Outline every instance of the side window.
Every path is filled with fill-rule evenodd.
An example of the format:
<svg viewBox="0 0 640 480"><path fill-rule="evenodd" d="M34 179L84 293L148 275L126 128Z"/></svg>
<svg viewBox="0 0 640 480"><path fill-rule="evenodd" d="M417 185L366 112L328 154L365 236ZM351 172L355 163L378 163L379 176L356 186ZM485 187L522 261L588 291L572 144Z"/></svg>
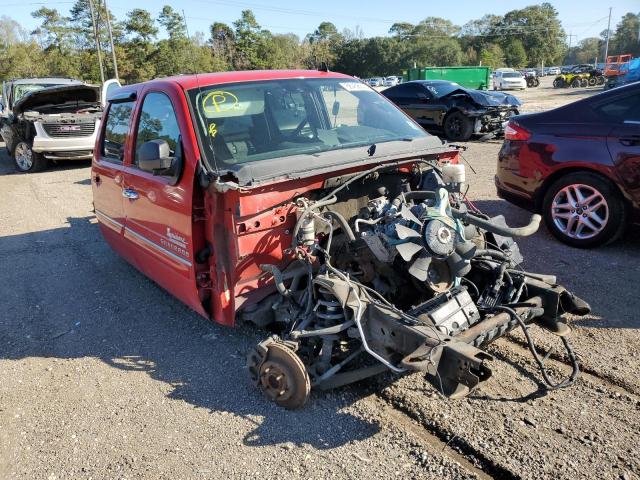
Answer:
<svg viewBox="0 0 640 480"><path fill-rule="evenodd" d="M399 85L401 86L394 87L390 89L384 93L388 98L393 99L397 99L402 98L407 96L408 90L409 85Z"/></svg>
<svg viewBox="0 0 640 480"><path fill-rule="evenodd" d="M414 98L421 98L420 95L421 93L423 98L425 97L430 98L432 97L431 92L428 87L424 87L420 85L416 85L415 83L411 85L406 85L410 88L407 96Z"/></svg>
<svg viewBox="0 0 640 480"><path fill-rule="evenodd" d="M102 155L106 158L113 161L122 163L124 156L124 148L129 129L134 102L126 102L111 104L107 113L105 131L102 149Z"/></svg>
<svg viewBox="0 0 640 480"><path fill-rule="evenodd" d="M137 166L138 160L138 152L141 145L150 140L163 140L167 142L172 155L174 155L180 134L178 123L173 107L170 100L164 93L152 92L145 96L140 113L136 136L135 154L133 164Z"/></svg>
<svg viewBox="0 0 640 480"><path fill-rule="evenodd" d="M598 105L594 109L598 115L600 115L610 121L618 123L622 123L629 120L636 121L640 121L640 95L631 95Z"/></svg>

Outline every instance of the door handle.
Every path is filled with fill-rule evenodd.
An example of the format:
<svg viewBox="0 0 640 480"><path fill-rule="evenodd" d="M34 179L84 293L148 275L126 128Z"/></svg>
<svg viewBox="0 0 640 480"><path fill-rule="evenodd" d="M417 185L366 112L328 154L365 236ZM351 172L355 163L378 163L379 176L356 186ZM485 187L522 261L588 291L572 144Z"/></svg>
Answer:
<svg viewBox="0 0 640 480"><path fill-rule="evenodd" d="M122 190L122 196L131 200L135 200L139 198L139 197L138 193L133 189L127 188Z"/></svg>

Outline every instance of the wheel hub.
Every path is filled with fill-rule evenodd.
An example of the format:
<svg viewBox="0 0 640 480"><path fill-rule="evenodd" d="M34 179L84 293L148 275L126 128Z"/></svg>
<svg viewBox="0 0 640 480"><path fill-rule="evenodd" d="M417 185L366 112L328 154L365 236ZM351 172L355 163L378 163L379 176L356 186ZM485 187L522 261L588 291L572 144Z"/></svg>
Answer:
<svg viewBox="0 0 640 480"><path fill-rule="evenodd" d="M310 390L310 381L304 365L298 356L289 348L282 344L272 341L264 345L260 345L249 355L248 364L252 379L259 385L268 398L284 408L293 409L302 407L308 398ZM266 354L263 353L266 347Z"/></svg>

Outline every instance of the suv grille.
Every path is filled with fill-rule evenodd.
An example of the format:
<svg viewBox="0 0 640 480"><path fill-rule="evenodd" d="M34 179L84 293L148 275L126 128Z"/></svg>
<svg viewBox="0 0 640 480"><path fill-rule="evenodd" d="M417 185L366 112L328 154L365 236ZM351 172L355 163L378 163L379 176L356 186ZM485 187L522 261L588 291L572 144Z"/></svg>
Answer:
<svg viewBox="0 0 640 480"><path fill-rule="evenodd" d="M67 124L61 123L44 123L43 127L46 133L51 137L57 138L78 137L83 137L90 136L94 133L95 127L95 122L84 122L82 123L71 123Z"/></svg>

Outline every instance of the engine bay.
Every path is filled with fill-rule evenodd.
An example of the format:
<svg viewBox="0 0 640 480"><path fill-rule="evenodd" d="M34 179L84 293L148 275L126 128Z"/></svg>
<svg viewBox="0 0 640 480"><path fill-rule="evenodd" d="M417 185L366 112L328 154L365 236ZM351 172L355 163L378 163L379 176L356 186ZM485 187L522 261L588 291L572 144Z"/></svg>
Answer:
<svg viewBox="0 0 640 480"><path fill-rule="evenodd" d="M571 385L580 370L567 338L569 328L561 315L568 313L583 315L589 312L589 305L558 284L553 276L528 272L522 268L523 258L514 237L531 235L537 231L541 217L534 215L527 226L511 229L502 216L490 218L479 211L466 197L464 165L421 160L380 165L360 173L327 180L323 189L295 199L297 219L290 251L296 258L284 271L273 265L261 265L261 269L274 280L278 292L264 299L257 308L245 313L243 318L276 331L249 354L248 367L252 379L274 402L289 409L303 406L311 388L327 389L345 385L390 370L394 372L420 371L446 397L461 398L492 375L487 363L493 358L483 348L516 327L521 327L548 389ZM554 333L561 339L572 367L571 376L558 382L550 378L527 330L533 323Z"/></svg>

